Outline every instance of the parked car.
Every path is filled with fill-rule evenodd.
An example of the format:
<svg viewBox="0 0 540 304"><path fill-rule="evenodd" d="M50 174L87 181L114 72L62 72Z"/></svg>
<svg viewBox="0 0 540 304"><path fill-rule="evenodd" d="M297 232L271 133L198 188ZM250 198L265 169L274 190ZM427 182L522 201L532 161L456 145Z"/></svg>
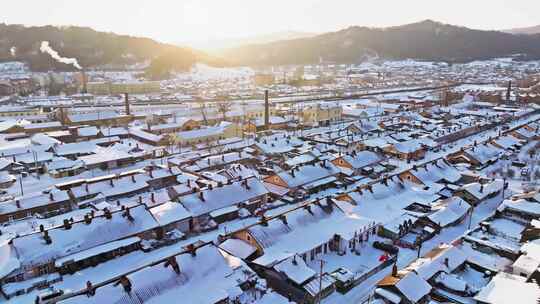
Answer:
<svg viewBox="0 0 540 304"><path fill-rule="evenodd" d="M399 248L390 244L383 243L383 242L376 241L373 243L373 247L380 250L385 251L393 255L397 254L399 252Z"/></svg>
<svg viewBox="0 0 540 304"><path fill-rule="evenodd" d="M517 167L522 168L526 166L526 163L519 161L514 161L512 162L512 166L513 166Z"/></svg>

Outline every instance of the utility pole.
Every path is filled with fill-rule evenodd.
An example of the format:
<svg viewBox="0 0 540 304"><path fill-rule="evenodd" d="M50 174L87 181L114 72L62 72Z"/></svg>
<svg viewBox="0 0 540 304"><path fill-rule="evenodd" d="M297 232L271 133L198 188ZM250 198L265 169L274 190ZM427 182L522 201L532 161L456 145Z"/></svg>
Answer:
<svg viewBox="0 0 540 304"><path fill-rule="evenodd" d="M420 236L419 235L416 239L416 242L418 246L417 257L418 258L420 258L422 245L422 241Z"/></svg>
<svg viewBox="0 0 540 304"><path fill-rule="evenodd" d="M21 193L21 196L24 196L23 186L22 177L22 171L19 175L19 181Z"/></svg>
<svg viewBox="0 0 540 304"><path fill-rule="evenodd" d="M322 282L323 270L324 260L321 259L320 262L319 285L319 290L317 303L319 304L321 303L322 295Z"/></svg>
<svg viewBox="0 0 540 304"><path fill-rule="evenodd" d="M38 169L37 171L38 165L38 156L36 151L32 150L32 153L34 161L34 165L35 175L38 180L40 179Z"/></svg>
<svg viewBox="0 0 540 304"><path fill-rule="evenodd" d="M474 211L474 204L472 204L470 209L469 212L470 216L469 217L468 230L470 230L472 225L472 219Z"/></svg>

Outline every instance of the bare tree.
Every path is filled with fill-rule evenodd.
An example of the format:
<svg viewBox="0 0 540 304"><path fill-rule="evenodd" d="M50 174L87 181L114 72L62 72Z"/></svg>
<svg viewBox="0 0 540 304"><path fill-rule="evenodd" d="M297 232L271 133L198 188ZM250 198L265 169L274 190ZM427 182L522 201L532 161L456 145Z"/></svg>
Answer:
<svg viewBox="0 0 540 304"><path fill-rule="evenodd" d="M225 100L217 103L217 107L218 111L222 114L222 119L225 120L226 120L226 115L228 111L230 111L232 104L230 101Z"/></svg>
<svg viewBox="0 0 540 304"><path fill-rule="evenodd" d="M200 109L203 120L206 126L207 125L208 125L207 115L207 111L206 104L207 103L203 102L200 105Z"/></svg>

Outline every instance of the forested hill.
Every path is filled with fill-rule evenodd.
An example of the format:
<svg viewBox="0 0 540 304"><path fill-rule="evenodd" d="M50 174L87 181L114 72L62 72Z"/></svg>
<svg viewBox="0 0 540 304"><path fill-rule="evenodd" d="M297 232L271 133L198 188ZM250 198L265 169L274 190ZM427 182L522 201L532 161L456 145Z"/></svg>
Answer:
<svg viewBox="0 0 540 304"><path fill-rule="evenodd" d="M339 63L353 63L361 61L367 57L377 56L389 59L401 59L410 58L422 60L439 60L453 62L464 62L518 54L522 54L522 58L540 59L540 35L517 35L496 31L475 30L463 27L444 24L429 20L401 26L382 28L374 28L353 26L343 30L319 35L307 38L244 46L224 51L220 55L239 65L313 64L321 60Z"/></svg>
<svg viewBox="0 0 540 304"><path fill-rule="evenodd" d="M223 60L208 55L200 51L162 43L148 38L142 38L97 31L84 27L61 27L51 26L27 27L20 25L12 25L0 24L0 61L19 60L28 62L33 70L39 71L58 70L74 70L73 66L57 62L48 55L41 52L40 47L42 41L49 41L51 47L64 57L76 58L81 66L90 68L99 66L120 67L146 62L152 62L149 70L152 74L157 75L173 70L187 70L195 61L219 66L224 64Z"/></svg>

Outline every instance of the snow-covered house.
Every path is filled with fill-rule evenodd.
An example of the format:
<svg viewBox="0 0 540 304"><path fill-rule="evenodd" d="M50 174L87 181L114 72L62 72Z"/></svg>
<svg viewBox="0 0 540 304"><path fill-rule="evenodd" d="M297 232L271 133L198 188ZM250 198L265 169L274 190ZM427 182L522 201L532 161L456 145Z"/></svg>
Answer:
<svg viewBox="0 0 540 304"><path fill-rule="evenodd" d="M368 167L372 166L381 162L382 158L377 154L373 152L369 151L362 151L358 152L354 151L350 154L340 156L331 161L335 165L339 167L343 168L347 171L350 171L351 174L346 175L354 175L369 174L368 170L363 170Z"/></svg>
<svg viewBox="0 0 540 304"><path fill-rule="evenodd" d="M233 237L243 240L257 250L257 257L252 263L265 267L271 267L285 259L297 254L307 261L312 261L318 257L330 252L341 252L346 253L348 246L364 232L366 228L371 227L372 222L364 218L349 216L341 211L332 207L332 202L328 200L316 200L269 219L265 218L259 223L233 233Z"/></svg>
<svg viewBox="0 0 540 304"><path fill-rule="evenodd" d="M479 304L502 304L509 303L532 304L536 304L540 296L540 290L537 284L529 282L526 282L526 279L522 277L505 273L498 273L473 299Z"/></svg>
<svg viewBox="0 0 540 304"><path fill-rule="evenodd" d="M177 200L193 215L195 228L201 228L207 224L213 222L220 222L232 219L237 217L240 208L245 208L253 212L254 210L258 208L267 201L268 190L264 187L263 183L253 176L249 178L224 184L220 183L216 186L209 185L209 187L205 189L194 188L194 192L190 194L178 197Z"/></svg>
<svg viewBox="0 0 540 304"><path fill-rule="evenodd" d="M432 286L413 271L401 271L389 276L377 283L377 287L375 293L376 298L383 299L391 303L410 304L426 304L430 302L430 298L429 295L432 289Z"/></svg>
<svg viewBox="0 0 540 304"><path fill-rule="evenodd" d="M403 172L399 175L401 179L413 182L414 183L430 187L434 186L436 184L455 184L461 179L461 175L459 171L443 159L438 159L420 166L414 165L412 169Z"/></svg>
<svg viewBox="0 0 540 304"><path fill-rule="evenodd" d="M171 186L178 184L178 176L184 173L177 167L171 167L157 166L151 165L144 168L146 175L148 175L149 179L147 182L151 188L155 189L159 189Z"/></svg>
<svg viewBox="0 0 540 304"><path fill-rule="evenodd" d="M52 150L56 156L69 158L74 160L81 156L89 155L94 154L98 147L95 143L91 142L79 142L75 143L68 143L53 145Z"/></svg>
<svg viewBox="0 0 540 304"><path fill-rule="evenodd" d="M485 143L481 144L477 144L465 149L450 154L446 157L450 162L454 164L459 163L467 163L477 168L482 168L496 161L504 154L505 150L499 148L491 144Z"/></svg>
<svg viewBox="0 0 540 304"><path fill-rule="evenodd" d="M292 168L297 166L306 165L318 162L323 155L321 152L316 149L308 151L307 151L289 158L283 163L283 167L288 170Z"/></svg>
<svg viewBox="0 0 540 304"><path fill-rule="evenodd" d="M99 137L103 137L100 131L101 130L94 126L89 126L87 127L80 127L76 129L76 137L75 141L86 141L99 138Z"/></svg>
<svg viewBox="0 0 540 304"><path fill-rule="evenodd" d="M483 183L478 182L467 184L456 190L454 194L473 206L476 206L481 203L490 198L497 196L503 189L506 186L502 180L494 180L494 181Z"/></svg>
<svg viewBox="0 0 540 304"><path fill-rule="evenodd" d="M12 221L33 216L37 214L47 217L73 209L73 202L67 191L63 191L54 189L46 193L36 193L28 194L0 204L0 223Z"/></svg>
<svg viewBox="0 0 540 304"><path fill-rule="evenodd" d="M450 198L436 202L435 201L434 206L435 212L423 218L428 221L428 225L432 226L434 229L439 230L446 227L457 224L463 220L469 213L471 206L466 202L462 199L458 197L450 197Z"/></svg>
<svg viewBox="0 0 540 304"><path fill-rule="evenodd" d="M269 280L270 285L282 294L287 295L287 290L293 290L294 298L304 298L315 297L318 293L318 289L310 285L319 280L309 264L315 263L317 259L332 255L348 255L357 256L353 253L355 245L358 249L366 232L376 230L372 222L361 217L349 216L333 206L331 200L316 200L280 214L268 218L264 217L261 222L232 233L232 237L243 241L244 247L250 248L249 259L254 268L263 276ZM324 276L323 296L333 291L334 279ZM275 281L276 277L281 282L285 282L286 286Z"/></svg>
<svg viewBox="0 0 540 304"><path fill-rule="evenodd" d="M8 188L15 183L16 179L15 176L12 175L6 172L4 172L0 171L0 189L4 189Z"/></svg>
<svg viewBox="0 0 540 304"><path fill-rule="evenodd" d="M502 136L504 137L500 137L493 139L490 143L496 147L503 149L507 151L516 151L522 147L524 143L525 142L512 136Z"/></svg>
<svg viewBox="0 0 540 304"><path fill-rule="evenodd" d="M506 216L517 219L523 221L529 222L535 219L540 219L540 203L523 199L513 199L511 200L504 200L503 202L497 209L499 212Z"/></svg>
<svg viewBox="0 0 540 304"><path fill-rule="evenodd" d="M117 137L122 139L130 137L129 136L129 132L127 128L125 127L101 127L100 130L101 135L106 138L111 137Z"/></svg>
<svg viewBox="0 0 540 304"><path fill-rule="evenodd" d="M158 234L162 234L170 231L175 230L185 234L193 230L193 222L191 213L185 209L182 205L176 202L167 202L162 204L156 205L148 209L152 214L160 226L158 230Z"/></svg>
<svg viewBox="0 0 540 304"><path fill-rule="evenodd" d="M85 292L81 294L76 294L72 297L59 302L63 304L78 303L86 304L97 303L121 303L136 298L138 303L173 303L180 300L186 303L216 304L235 303L243 303L238 300L247 297L248 292L255 286L257 275L242 261L222 251L212 244L205 244L201 246L189 248L183 253L169 257L155 265L151 265L131 273L119 276L115 281L106 285L90 289L90 293Z"/></svg>
<svg viewBox="0 0 540 304"><path fill-rule="evenodd" d="M81 180L71 185L62 186L69 188L74 197L81 201L91 199L95 197L99 194L110 200L118 199L118 198L126 196L132 196L147 191L150 187L148 182L151 178L145 174L139 174L137 172L118 175L110 175Z"/></svg>
<svg viewBox="0 0 540 304"><path fill-rule="evenodd" d="M400 180L396 175L394 177L381 180L380 182L372 183L343 194L337 194L335 202L338 207L348 214L355 215L370 219L378 223L384 224L402 216L406 211L407 208L415 204L429 205L439 197L435 192L418 187L409 182Z"/></svg>
<svg viewBox="0 0 540 304"><path fill-rule="evenodd" d="M146 131L158 135L192 130L200 127L200 122L196 120L187 117L185 118L175 118L176 121L168 123L151 125L149 124L143 129Z"/></svg>
<svg viewBox="0 0 540 304"><path fill-rule="evenodd" d="M129 135L135 139L143 143L155 146L165 146L171 144L170 137L166 135L158 135L148 132L145 131L139 128L131 127L133 128L129 128Z"/></svg>
<svg viewBox="0 0 540 304"><path fill-rule="evenodd" d="M289 124L293 122L293 120L291 117L271 116L269 118L269 129L277 130L282 129L286 129ZM249 121L244 124L243 129L245 132L252 133L256 133L257 131L261 131L265 129L265 120L260 118L253 121Z"/></svg>
<svg viewBox="0 0 540 304"><path fill-rule="evenodd" d="M256 149L259 153L271 156L272 155L278 155L293 151L298 148L302 147L305 143L305 142L295 137L289 136L285 134L275 134L275 135L263 137L259 139L256 139L256 143L254 145L254 149Z"/></svg>
<svg viewBox="0 0 540 304"><path fill-rule="evenodd" d="M95 111L87 113L77 113L73 112L65 113L65 109L61 109L56 113L58 118L63 124L72 125L91 125L95 126L114 125L124 125L128 123L132 120L132 116L128 115L121 115L114 111L109 110L101 111Z"/></svg>
<svg viewBox="0 0 540 304"><path fill-rule="evenodd" d="M85 170L84 166L84 162L80 160L73 160L63 157L56 157L50 162L44 165L44 170L51 176L56 178L60 178L70 176L78 175Z"/></svg>
<svg viewBox="0 0 540 304"><path fill-rule="evenodd" d="M158 223L144 205L126 209L115 212L104 211L98 214L94 212L86 214L83 221L73 222L66 218L62 226L49 229L40 227L40 231L26 235L15 237L12 242L21 264L21 270L26 278L53 272L59 269L66 267L72 270L91 265L91 259L97 255L101 255L105 249L99 250L91 250L96 247L116 241L134 237L143 238L153 237L154 229L158 227ZM106 247L115 250L119 247L110 245ZM76 259L71 255L78 254ZM132 245L120 244L124 247ZM131 239L136 243L138 239Z"/></svg>
<svg viewBox="0 0 540 304"><path fill-rule="evenodd" d="M100 168L105 169L110 169L119 167L126 166L135 162L136 155L129 153L127 146L120 144L116 144L112 146L105 148L97 147L93 154L79 157L77 158L82 161L88 169Z"/></svg>
<svg viewBox="0 0 540 304"><path fill-rule="evenodd" d="M321 162L295 167L288 171L281 171L264 179L264 183L272 185L271 189L279 188L280 189L285 189L281 192L290 193L288 192L295 193L300 190L312 192L328 186L336 182L341 171L339 168L329 161L323 160ZM271 192L275 192L272 189Z"/></svg>
<svg viewBox="0 0 540 304"><path fill-rule="evenodd" d="M244 152L238 151L240 152L232 152L209 156L200 159L194 162L194 164L183 168L187 171L194 172L198 172L207 170L223 169L226 165L234 163L238 163L246 165L252 165L258 162L251 154Z"/></svg>
<svg viewBox="0 0 540 304"><path fill-rule="evenodd" d="M509 134L516 138L520 140L525 140L527 141L537 139L540 135L540 134L536 128L531 128L523 127L516 130L511 131Z"/></svg>
<svg viewBox="0 0 540 304"><path fill-rule="evenodd" d="M240 127L237 124L229 122L224 121L214 126L208 127L204 127L197 129L187 131L183 131L175 133L173 137L176 143L184 146L202 144L209 144L221 140L234 137L237 137L241 135Z"/></svg>
<svg viewBox="0 0 540 304"><path fill-rule="evenodd" d="M402 142L397 142L383 147L383 151L389 155L394 156L400 159L405 160L418 160L423 159L426 151L427 150L423 142L417 139L413 139L408 141Z"/></svg>

